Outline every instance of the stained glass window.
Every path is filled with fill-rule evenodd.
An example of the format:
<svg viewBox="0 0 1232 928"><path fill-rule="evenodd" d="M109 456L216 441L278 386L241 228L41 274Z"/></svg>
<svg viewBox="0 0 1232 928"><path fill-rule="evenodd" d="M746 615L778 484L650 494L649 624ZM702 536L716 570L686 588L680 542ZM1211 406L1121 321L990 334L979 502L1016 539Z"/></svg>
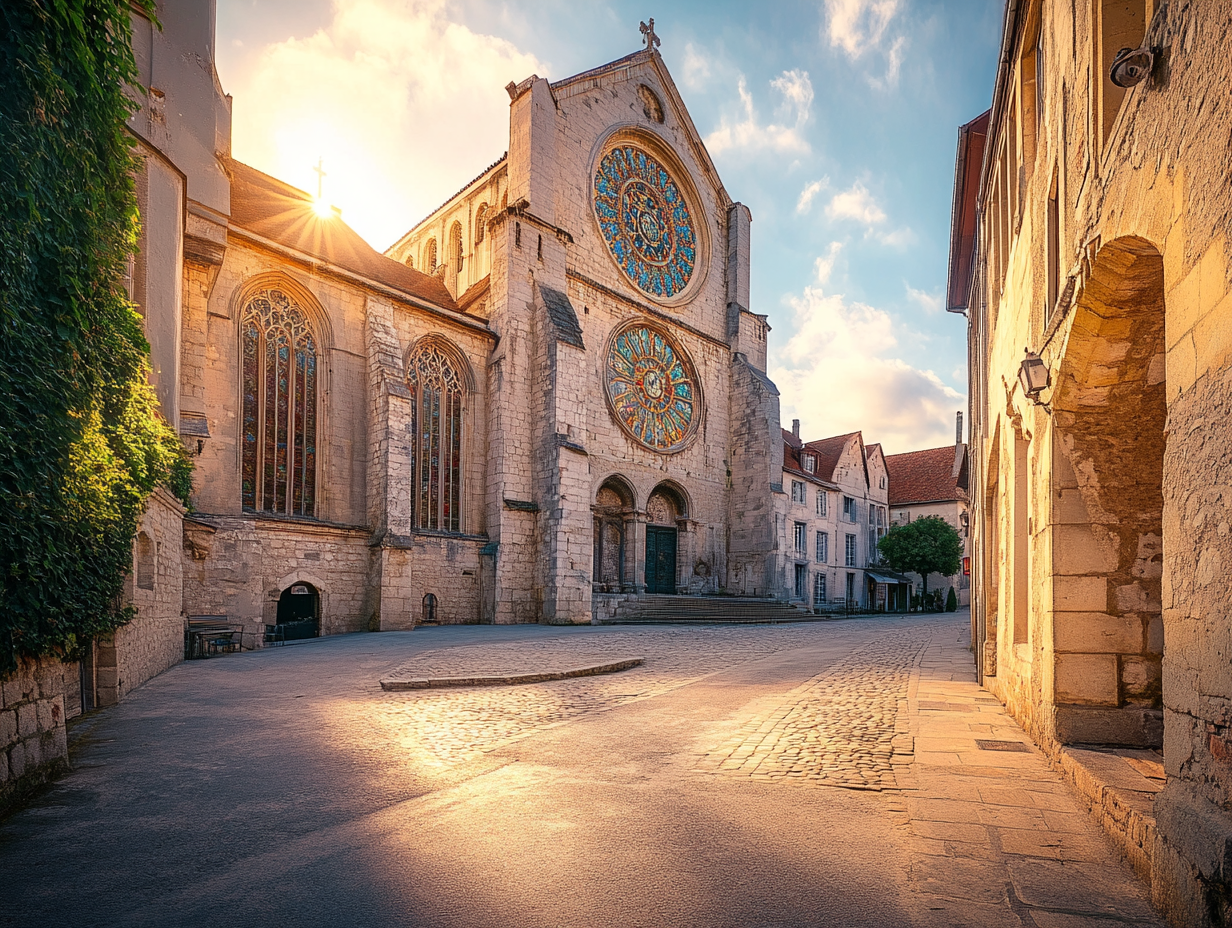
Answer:
<svg viewBox="0 0 1232 928"><path fill-rule="evenodd" d="M605 390L610 410L618 423L635 441L652 450L664 454L675 453L685 448L700 423L700 394L693 365L679 345L666 333L636 321L618 330L610 343L604 371Z"/></svg>
<svg viewBox="0 0 1232 928"><path fill-rule="evenodd" d="M242 401L242 457L241 484L242 506L245 510L311 517L315 515L316 448L318 411L317 394L317 345L307 316L289 295L277 289L266 289L255 294L246 305L241 323Z"/></svg>
<svg viewBox="0 0 1232 928"><path fill-rule="evenodd" d="M407 361L407 382L412 394L412 432L413 436L411 466L416 527L436 531L461 532L462 460L464 385L462 375L450 352L435 340L420 343Z"/></svg>
<svg viewBox="0 0 1232 928"><path fill-rule="evenodd" d="M693 274L698 256L697 234L689 207L680 189L659 159L634 144L624 144L610 150L600 159L593 181L593 202L601 233L615 261L631 282L648 295L664 299L674 297L685 289Z"/></svg>

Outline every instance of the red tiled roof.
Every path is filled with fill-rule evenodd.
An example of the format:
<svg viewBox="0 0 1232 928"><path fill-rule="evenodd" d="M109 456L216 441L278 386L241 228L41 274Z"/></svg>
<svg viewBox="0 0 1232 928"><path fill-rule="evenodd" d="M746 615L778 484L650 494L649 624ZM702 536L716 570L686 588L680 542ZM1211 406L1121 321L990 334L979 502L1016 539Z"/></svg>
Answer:
<svg viewBox="0 0 1232 928"><path fill-rule="evenodd" d="M798 439L795 445L791 444L794 437L791 432L784 430L784 469L807 480L821 484L832 485L820 472L820 462L816 471L809 473L804 468L802 458L804 452L800 449Z"/></svg>
<svg viewBox="0 0 1232 928"><path fill-rule="evenodd" d="M817 453L819 458L817 470L817 474L821 479L832 482L834 478L834 472L844 451L853 438L858 438L862 446L862 437L859 431L806 443L804 447Z"/></svg>
<svg viewBox="0 0 1232 928"><path fill-rule="evenodd" d="M802 446L801 440L792 432L786 429L781 429L784 442L792 448L797 449Z"/></svg>
<svg viewBox="0 0 1232 928"><path fill-rule="evenodd" d="M231 163L231 224L263 237L443 308L458 310L457 305L440 279L409 268L379 253L336 215L321 218L314 209L314 198L307 193L240 162Z"/></svg>
<svg viewBox="0 0 1232 928"><path fill-rule="evenodd" d="M887 456L886 463L889 476L889 503L891 507L917 503L962 500L967 499L967 491L961 484L965 482L965 446L948 445L938 448ZM956 455L961 455L960 466L956 471Z"/></svg>

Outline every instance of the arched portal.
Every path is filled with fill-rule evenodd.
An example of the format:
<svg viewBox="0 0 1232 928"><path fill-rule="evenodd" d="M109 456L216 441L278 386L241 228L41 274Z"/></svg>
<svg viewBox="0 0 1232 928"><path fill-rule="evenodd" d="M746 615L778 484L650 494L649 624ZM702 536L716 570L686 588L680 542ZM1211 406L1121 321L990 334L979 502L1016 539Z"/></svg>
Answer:
<svg viewBox="0 0 1232 928"><path fill-rule="evenodd" d="M1055 664L1054 685L1057 737L1063 743L1090 742L1140 746L1162 745L1163 575L1163 470L1167 408L1166 394L1163 265L1159 252L1144 239L1122 238L1102 247L1078 299L1057 374L1054 396L1052 553Z"/></svg>
<svg viewBox="0 0 1232 928"><path fill-rule="evenodd" d="M318 591L312 584L304 582L294 582L284 590L279 597L276 620L284 640L293 640L319 637L320 629L320 597Z"/></svg>
<svg viewBox="0 0 1232 928"><path fill-rule="evenodd" d="M663 483L656 487L647 500L646 559L646 589L648 593L677 593L678 584L679 522L688 518L688 507L683 493L674 485Z"/></svg>
<svg viewBox="0 0 1232 928"><path fill-rule="evenodd" d="M631 579L627 567L627 543L630 525L635 511L634 493L628 482L619 476L613 476L604 481L597 493L592 509L594 516L594 561L592 581L601 592L618 592L628 585Z"/></svg>

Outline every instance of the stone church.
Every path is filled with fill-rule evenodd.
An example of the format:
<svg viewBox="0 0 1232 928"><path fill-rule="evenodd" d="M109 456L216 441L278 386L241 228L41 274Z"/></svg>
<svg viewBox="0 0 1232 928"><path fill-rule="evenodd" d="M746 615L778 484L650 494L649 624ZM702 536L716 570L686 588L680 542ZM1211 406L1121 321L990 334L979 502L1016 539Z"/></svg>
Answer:
<svg viewBox="0 0 1232 928"><path fill-rule="evenodd" d="M556 83L534 76L509 85L509 151L381 255L313 197L230 158L230 104L212 67L213 21L170 9L158 34L136 14L137 47L163 48L180 79L163 81L159 61L141 62L151 91L131 123L147 154L141 190L183 187L182 245L175 247L176 216L147 223L143 254L159 252L182 265L178 294L156 302L139 283L133 290L151 328L158 394L196 458L194 509L183 520L183 540L152 538L159 559L175 559L184 614L225 614L260 638L265 625L282 625L290 635L410 628L419 621L587 623L642 593L775 593L774 495L783 478L777 393L765 374L767 323L749 307L750 212L728 195L648 30L642 51ZM178 43L193 48L200 67L185 70Z"/></svg>

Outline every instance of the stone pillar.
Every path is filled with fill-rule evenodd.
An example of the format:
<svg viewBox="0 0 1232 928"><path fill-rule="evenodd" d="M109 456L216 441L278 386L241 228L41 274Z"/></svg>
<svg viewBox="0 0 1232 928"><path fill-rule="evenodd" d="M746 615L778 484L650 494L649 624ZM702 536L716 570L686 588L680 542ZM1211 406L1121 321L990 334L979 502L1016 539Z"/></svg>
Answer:
<svg viewBox="0 0 1232 928"><path fill-rule="evenodd" d="M632 582L633 590L638 595L644 594L646 590L646 572L647 514L643 511L638 511L630 515L629 524L631 528L629 535L631 547Z"/></svg>

